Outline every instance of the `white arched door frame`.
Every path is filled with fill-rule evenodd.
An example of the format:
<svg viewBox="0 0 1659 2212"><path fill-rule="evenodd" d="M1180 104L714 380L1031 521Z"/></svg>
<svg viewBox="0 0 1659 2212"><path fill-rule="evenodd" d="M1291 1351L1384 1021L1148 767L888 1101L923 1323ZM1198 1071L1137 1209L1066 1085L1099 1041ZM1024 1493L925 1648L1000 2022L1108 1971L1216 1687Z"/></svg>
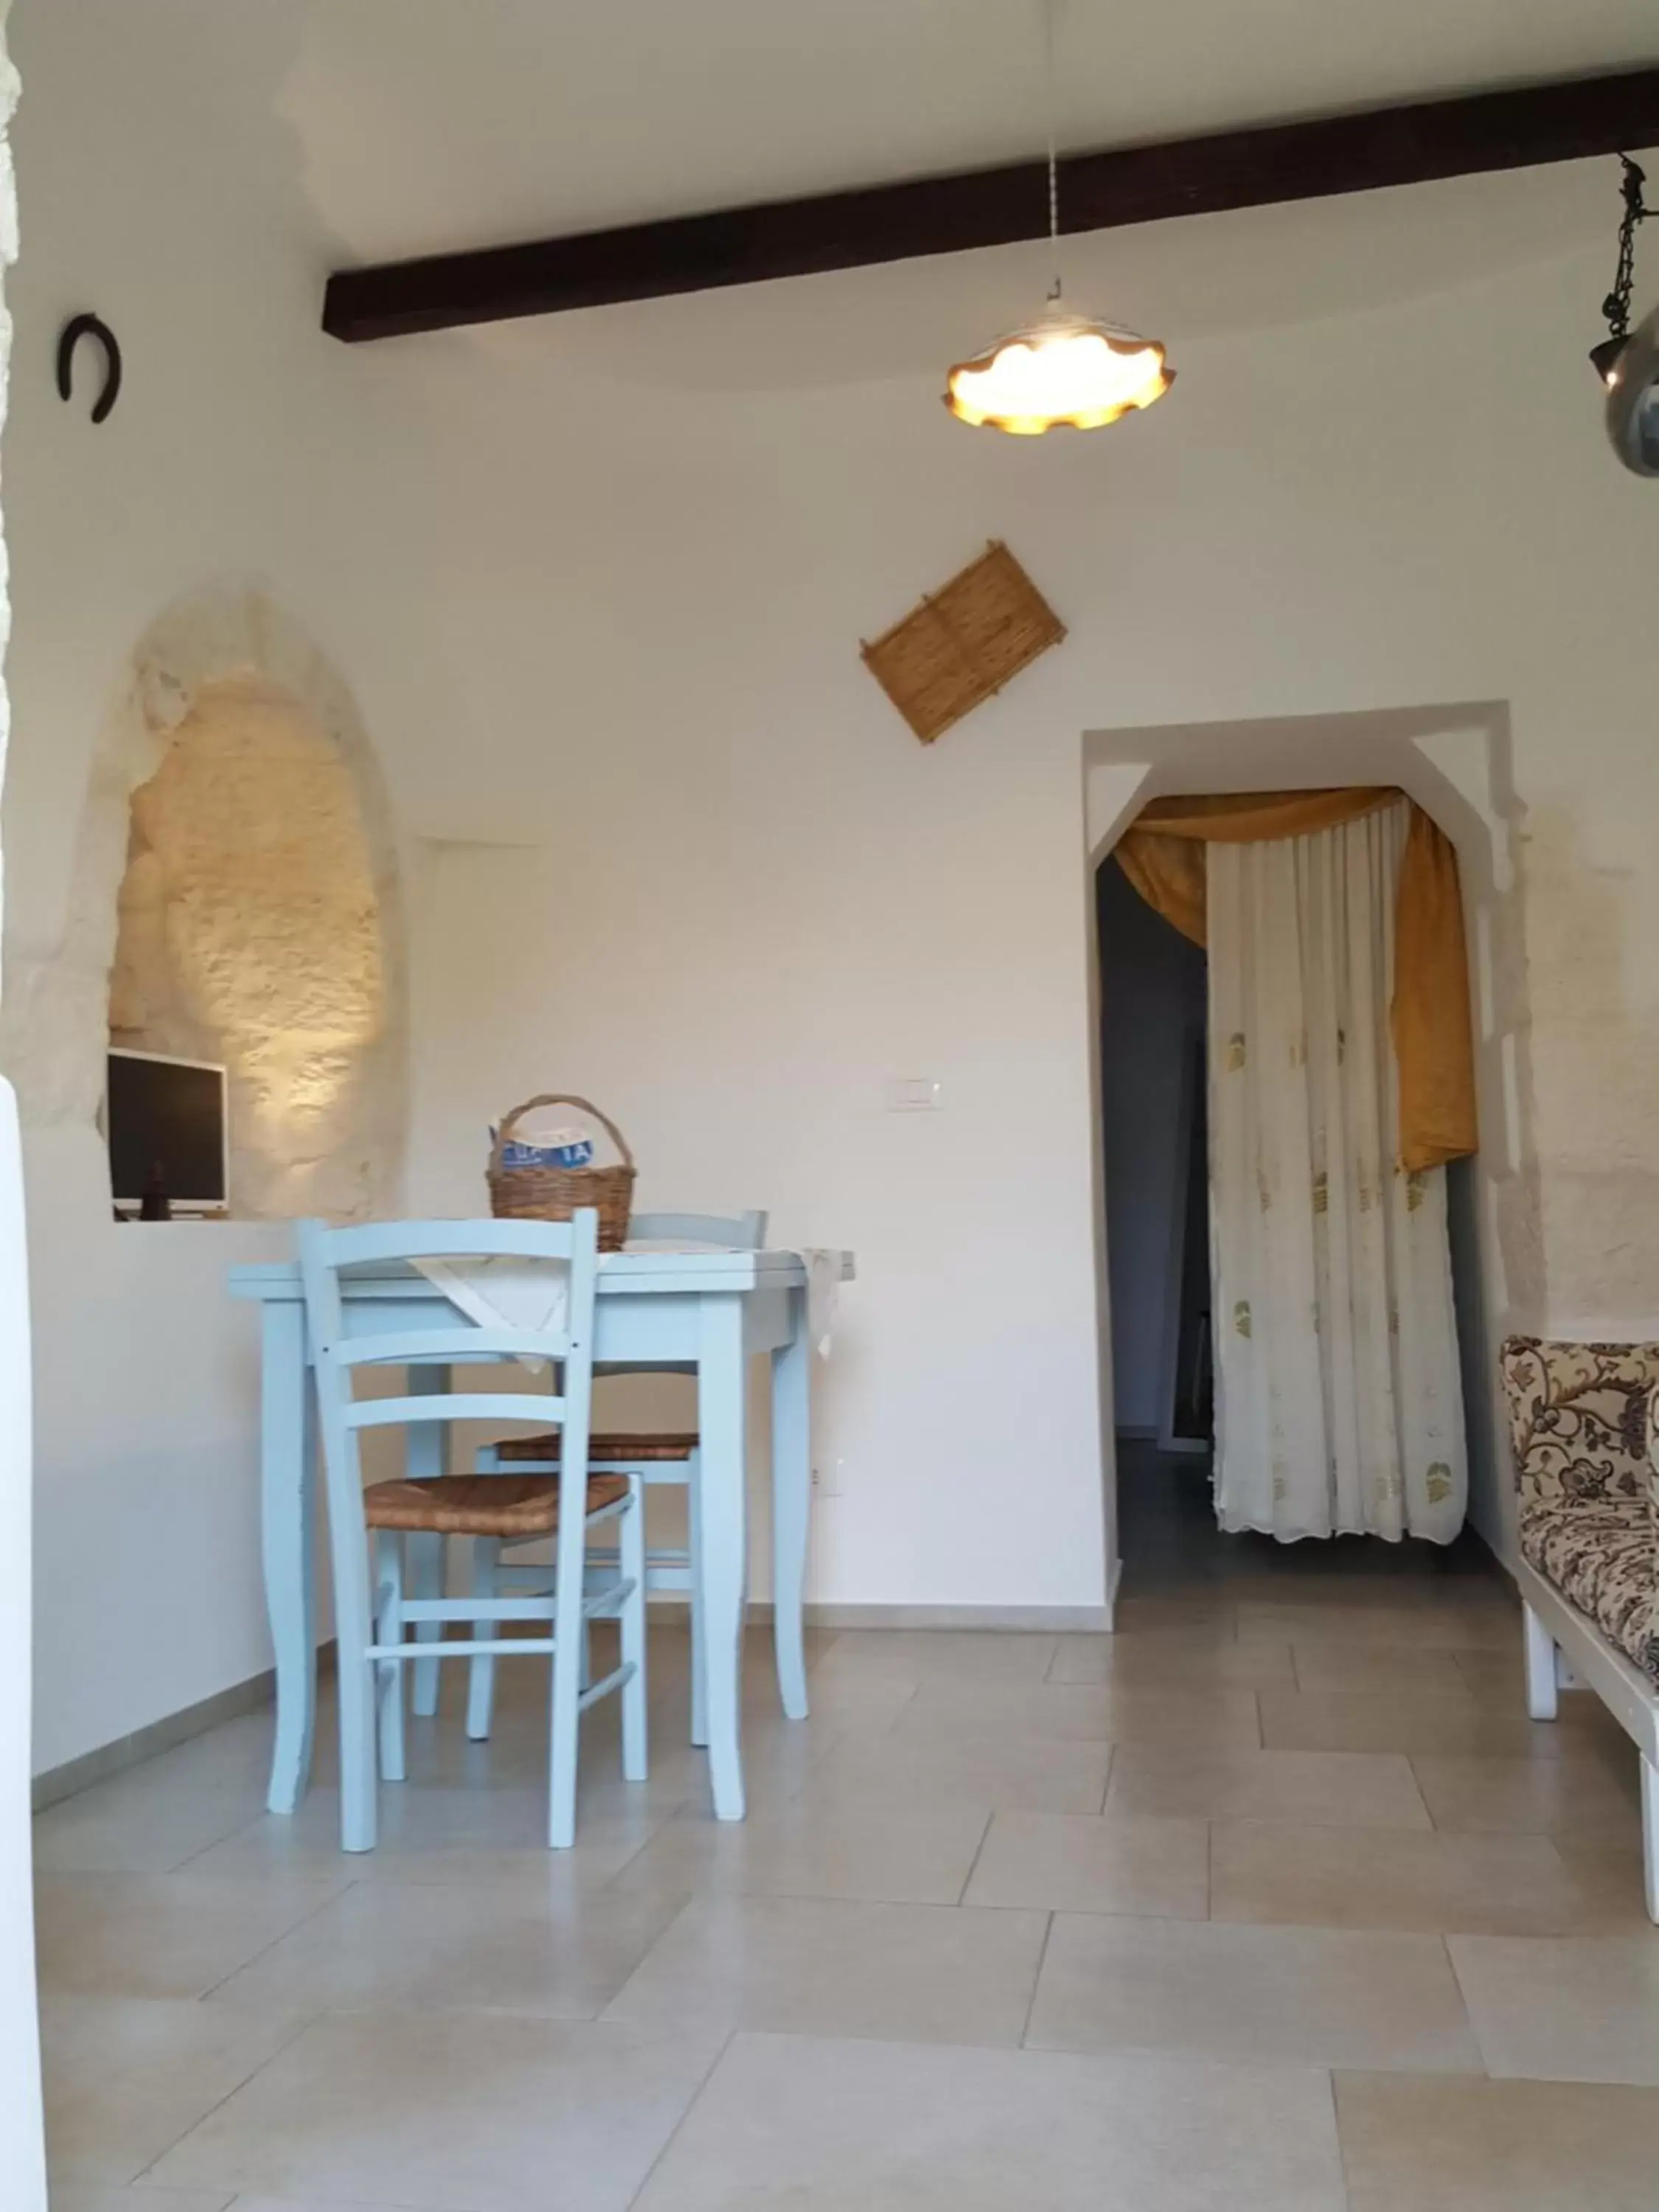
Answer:
<svg viewBox="0 0 1659 2212"><path fill-rule="evenodd" d="M1091 877L1139 812L1162 796L1358 785L1400 787L1431 814L1458 851L1469 944L1480 1146L1478 1162L1479 1340L1465 1352L1465 1395L1470 1435L1471 1517L1501 1559L1514 1559L1513 1504L1504 1473L1496 1352L1504 1334L1542 1330L1545 1310L1528 1028L1524 915L1514 839L1520 811L1512 783L1508 708L1501 702L1474 702L1293 718L1089 731L1083 739L1085 860ZM1109 1593L1120 1579L1100 1091L1098 965L1092 895L1087 903L1101 1422ZM1480 1359L1481 1388L1470 1389L1474 1359Z"/></svg>

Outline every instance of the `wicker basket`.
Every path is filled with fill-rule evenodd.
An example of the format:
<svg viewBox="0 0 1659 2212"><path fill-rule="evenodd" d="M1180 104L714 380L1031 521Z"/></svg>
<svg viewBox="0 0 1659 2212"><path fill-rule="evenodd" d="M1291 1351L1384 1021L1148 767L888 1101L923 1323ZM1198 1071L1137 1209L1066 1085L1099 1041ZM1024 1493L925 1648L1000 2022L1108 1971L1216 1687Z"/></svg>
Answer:
<svg viewBox="0 0 1659 2212"><path fill-rule="evenodd" d="M592 1207L599 1212L598 1245L601 1251L620 1250L627 1239L636 1170L631 1150L617 1126L592 1103L570 1094L542 1094L524 1103L502 1117L493 1144L487 1175L492 1213L497 1218L566 1221L580 1208ZM548 1105L568 1105L578 1109L602 1125L621 1156L620 1164L600 1167L504 1166L504 1147L518 1124L532 1110Z"/></svg>

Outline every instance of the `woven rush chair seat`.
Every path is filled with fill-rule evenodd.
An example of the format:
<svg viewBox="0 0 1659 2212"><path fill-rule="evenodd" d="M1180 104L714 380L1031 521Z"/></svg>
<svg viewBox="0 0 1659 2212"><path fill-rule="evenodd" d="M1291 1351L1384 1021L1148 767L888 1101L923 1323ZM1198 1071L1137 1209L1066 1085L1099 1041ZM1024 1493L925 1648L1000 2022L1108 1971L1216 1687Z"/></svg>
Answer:
<svg viewBox="0 0 1659 2212"><path fill-rule="evenodd" d="M698 1434L694 1432L613 1433L593 1435L589 1441L590 1464L672 1462L689 1460L699 1445ZM501 1462L518 1461L557 1461L560 1455L560 1439L557 1434L543 1434L499 1442L495 1449Z"/></svg>
<svg viewBox="0 0 1659 2212"><path fill-rule="evenodd" d="M421 1480L392 1480L371 1486L364 1492L365 1519L369 1528L463 1536L524 1539L552 1534L559 1524L558 1486L540 1476L451 1475ZM590 1515L617 1502L629 1493L627 1476L602 1474L589 1478L586 1507Z"/></svg>

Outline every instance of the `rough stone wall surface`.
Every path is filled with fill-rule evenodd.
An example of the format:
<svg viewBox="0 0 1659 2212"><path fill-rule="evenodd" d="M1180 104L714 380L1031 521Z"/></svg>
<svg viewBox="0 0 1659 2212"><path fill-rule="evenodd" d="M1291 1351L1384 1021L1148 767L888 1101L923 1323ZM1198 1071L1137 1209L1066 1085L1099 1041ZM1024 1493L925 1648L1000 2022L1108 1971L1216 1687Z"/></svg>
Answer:
<svg viewBox="0 0 1659 2212"><path fill-rule="evenodd" d="M121 887L109 1014L112 1041L142 1049L225 1060L231 1074L232 1206L244 1215L365 1212L374 1173L362 1097L364 1054L381 1034L386 1012L379 902L351 775L335 747L279 685L246 674L204 686L173 734L155 774L133 793L127 871Z"/></svg>
<svg viewBox="0 0 1659 2212"><path fill-rule="evenodd" d="M246 1219L319 1213L342 1219L396 1212L401 1194L407 1108L407 1025L403 911L397 845L378 765L349 694L301 627L262 588L228 580L173 605L140 641L90 767L64 936L43 955L11 949L0 1020L0 1062L16 1084L26 1127L91 1131L99 1109L107 1042L226 1062L231 1074L232 1212Z"/></svg>

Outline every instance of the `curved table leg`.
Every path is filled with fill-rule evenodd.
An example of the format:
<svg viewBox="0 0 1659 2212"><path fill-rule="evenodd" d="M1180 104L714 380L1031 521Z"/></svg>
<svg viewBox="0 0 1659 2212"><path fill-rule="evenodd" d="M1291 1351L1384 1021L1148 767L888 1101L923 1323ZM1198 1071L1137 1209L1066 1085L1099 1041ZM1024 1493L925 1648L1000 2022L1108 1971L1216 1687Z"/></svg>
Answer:
<svg viewBox="0 0 1659 2212"><path fill-rule="evenodd" d="M744 1301L741 1296L708 1293L700 1299L699 1420L701 1465L699 1548L704 1632L702 1641L711 1777L715 1815L721 1820L741 1820L745 1812L741 1744L741 1652L746 1597L745 1384Z"/></svg>
<svg viewBox="0 0 1659 2212"><path fill-rule="evenodd" d="M316 1446L313 1405L306 1354L304 1309L296 1297L264 1306L261 1434L262 1532L265 1595L275 1656L276 1683L276 1729L267 1804L272 1814L293 1814L309 1784L316 1698L314 1559Z"/></svg>
<svg viewBox="0 0 1659 2212"><path fill-rule="evenodd" d="M804 1594L810 1523L812 1475L810 1411L811 1352L805 1289L790 1292L792 1339L772 1354L772 1432L775 1648L780 1696L785 1715L793 1719L805 1719L809 1711L804 1646Z"/></svg>

